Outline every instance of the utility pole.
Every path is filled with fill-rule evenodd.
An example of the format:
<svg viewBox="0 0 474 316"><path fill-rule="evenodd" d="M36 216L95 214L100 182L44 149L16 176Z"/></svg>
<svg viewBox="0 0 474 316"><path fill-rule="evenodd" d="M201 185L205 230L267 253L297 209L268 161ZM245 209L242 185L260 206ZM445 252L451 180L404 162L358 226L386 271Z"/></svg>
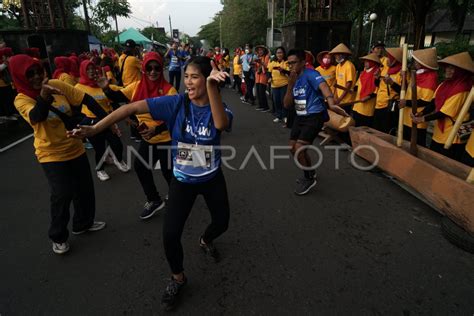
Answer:
<svg viewBox="0 0 474 316"><path fill-rule="evenodd" d="M91 34L90 23L88 12L87 5L87 0L82 0L83 5L84 15L86 30L89 34Z"/></svg>
<svg viewBox="0 0 474 316"><path fill-rule="evenodd" d="M275 2L276 1L272 0L271 5L271 24L270 41L270 47L273 47L274 45L274 10Z"/></svg>
<svg viewBox="0 0 474 316"><path fill-rule="evenodd" d="M219 14L219 33L220 45L221 50L223 46L222 37L222 16L223 15Z"/></svg>
<svg viewBox="0 0 474 316"><path fill-rule="evenodd" d="M170 38L173 39L173 32L171 20L171 15L169 15L169 19L170 31Z"/></svg>

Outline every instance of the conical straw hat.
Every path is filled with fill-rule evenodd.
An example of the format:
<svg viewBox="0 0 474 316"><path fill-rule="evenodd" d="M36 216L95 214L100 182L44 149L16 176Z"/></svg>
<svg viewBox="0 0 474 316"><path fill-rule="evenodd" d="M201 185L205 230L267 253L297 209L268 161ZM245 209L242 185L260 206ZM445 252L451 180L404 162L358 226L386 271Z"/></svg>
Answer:
<svg viewBox="0 0 474 316"><path fill-rule="evenodd" d="M472 73L474 73L474 64L469 53L467 52L464 52L449 56L443 59L438 62L440 64L445 64L452 65L457 67L468 71Z"/></svg>
<svg viewBox="0 0 474 316"><path fill-rule="evenodd" d="M332 54L345 54L352 55L352 53L351 51L345 44L341 43L340 44L333 48L329 53Z"/></svg>
<svg viewBox="0 0 474 316"><path fill-rule="evenodd" d="M314 66L315 58L311 51L305 50L305 59L307 62L311 62L312 66L313 64Z"/></svg>
<svg viewBox="0 0 474 316"><path fill-rule="evenodd" d="M369 54L365 56L359 58L359 59L364 60L372 61L378 63L380 65L382 65L382 61L381 63L380 58L374 53L370 53L372 54Z"/></svg>
<svg viewBox="0 0 474 316"><path fill-rule="evenodd" d="M386 48L386 52L395 58L398 62L402 63L403 55L403 53L402 48L398 47L394 47L396 48Z"/></svg>
<svg viewBox="0 0 474 316"><path fill-rule="evenodd" d="M438 68L437 55L436 48L428 48L426 49L416 50L412 52L413 59L425 67L429 69L436 70L438 70L439 66Z"/></svg>

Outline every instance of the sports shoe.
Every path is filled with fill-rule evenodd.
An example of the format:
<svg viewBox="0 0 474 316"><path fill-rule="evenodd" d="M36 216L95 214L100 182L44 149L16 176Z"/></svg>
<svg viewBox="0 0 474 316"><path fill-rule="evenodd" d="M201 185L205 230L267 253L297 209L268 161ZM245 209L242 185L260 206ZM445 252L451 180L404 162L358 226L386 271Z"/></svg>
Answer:
<svg viewBox="0 0 474 316"><path fill-rule="evenodd" d="M296 187L294 193L298 195L302 195L307 194L310 190L312 188L317 184L317 180L313 178L314 179L300 178L302 179L297 179L296 183Z"/></svg>
<svg viewBox="0 0 474 316"><path fill-rule="evenodd" d="M215 247L212 242L206 243L204 243L202 236L201 236L199 240L199 245L203 252L208 256L214 259L215 262L219 262L220 260L220 255L216 248Z"/></svg>
<svg viewBox="0 0 474 316"><path fill-rule="evenodd" d="M264 108L260 111L263 113L269 112L271 110L268 108Z"/></svg>
<svg viewBox="0 0 474 316"><path fill-rule="evenodd" d="M164 208L165 206L165 202L160 199L157 201L149 201L145 203L144 208L140 216L140 219L147 219L151 217L158 211Z"/></svg>
<svg viewBox="0 0 474 316"><path fill-rule="evenodd" d="M99 170L98 172L97 170L97 177L98 177L100 181L106 181L110 179L109 175L103 170Z"/></svg>
<svg viewBox="0 0 474 316"><path fill-rule="evenodd" d="M169 311L171 310L177 305L179 297L179 294L182 288L186 285L187 281L187 279L185 275L184 278L182 282L179 282L172 277L171 278L163 293L161 301L161 306L166 310L164 311Z"/></svg>
<svg viewBox="0 0 474 316"><path fill-rule="evenodd" d="M118 169L122 172L124 172L124 173L129 171L130 169L124 161L120 161L120 162L116 160L114 160L114 163Z"/></svg>
<svg viewBox="0 0 474 316"><path fill-rule="evenodd" d="M245 101L245 97L243 96L241 96L240 99L241 101Z"/></svg>
<svg viewBox="0 0 474 316"><path fill-rule="evenodd" d="M87 149L93 149L93 148L92 144L88 141L84 143L84 148Z"/></svg>
<svg viewBox="0 0 474 316"><path fill-rule="evenodd" d="M101 230L105 228L107 223L99 221L94 221L91 227L88 227L90 228L79 231L72 231L72 234L77 235L78 235L82 234L86 232L93 232Z"/></svg>
<svg viewBox="0 0 474 316"><path fill-rule="evenodd" d="M257 107L254 109L257 111L263 111L264 109L265 108Z"/></svg>
<svg viewBox="0 0 474 316"><path fill-rule="evenodd" d="M57 243L53 242L52 245L52 249L54 253L59 254L63 254L69 251L70 248L68 243L67 242L61 243Z"/></svg>
<svg viewBox="0 0 474 316"><path fill-rule="evenodd" d="M278 118L276 118L272 121L275 123L279 123L281 120Z"/></svg>

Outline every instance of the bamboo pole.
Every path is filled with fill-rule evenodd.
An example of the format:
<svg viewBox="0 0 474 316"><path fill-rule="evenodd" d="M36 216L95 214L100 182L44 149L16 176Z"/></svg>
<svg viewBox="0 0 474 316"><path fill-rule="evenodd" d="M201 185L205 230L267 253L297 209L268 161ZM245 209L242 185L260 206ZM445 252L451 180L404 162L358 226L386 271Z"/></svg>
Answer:
<svg viewBox="0 0 474 316"><path fill-rule="evenodd" d="M417 91L416 74L416 70L412 70L411 73L411 77L412 99L412 113L415 115L417 112ZM410 144L410 153L415 156L417 155L417 124L416 124L412 122L412 126Z"/></svg>
<svg viewBox="0 0 474 316"><path fill-rule="evenodd" d="M457 118L451 130L447 140L444 146L445 149L449 149L451 146L460 127L462 123L464 118L468 112L471 106L472 101L474 96L474 87L472 87L468 96L465 101Z"/></svg>
<svg viewBox="0 0 474 316"><path fill-rule="evenodd" d="M403 46L402 68L402 73L404 74L402 78L402 85L400 95L400 100L405 100L407 82L406 78L407 64L408 44L404 43ZM403 141L403 128L404 108L400 109L399 110L399 119L397 133L397 146L401 148Z"/></svg>

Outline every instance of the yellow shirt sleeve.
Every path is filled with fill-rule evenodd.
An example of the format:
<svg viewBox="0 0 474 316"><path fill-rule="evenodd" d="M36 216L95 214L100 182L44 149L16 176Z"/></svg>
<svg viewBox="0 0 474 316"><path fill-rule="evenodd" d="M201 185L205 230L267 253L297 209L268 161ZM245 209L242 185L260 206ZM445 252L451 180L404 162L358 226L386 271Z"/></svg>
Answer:
<svg viewBox="0 0 474 316"><path fill-rule="evenodd" d="M79 106L81 105L85 95L85 92L81 91L73 86L69 84L63 82L59 80L58 80L53 79L48 81L48 84L60 90L62 93L67 99L71 105L75 106Z"/></svg>
<svg viewBox="0 0 474 316"><path fill-rule="evenodd" d="M57 80L59 80L68 84L72 86L75 86L77 83L74 77L73 77L66 73L62 73Z"/></svg>
<svg viewBox="0 0 474 316"><path fill-rule="evenodd" d="M133 83L126 87L121 89L120 91L124 94L126 98L130 101L132 100L135 93L137 87L139 83L139 81L137 81Z"/></svg>

